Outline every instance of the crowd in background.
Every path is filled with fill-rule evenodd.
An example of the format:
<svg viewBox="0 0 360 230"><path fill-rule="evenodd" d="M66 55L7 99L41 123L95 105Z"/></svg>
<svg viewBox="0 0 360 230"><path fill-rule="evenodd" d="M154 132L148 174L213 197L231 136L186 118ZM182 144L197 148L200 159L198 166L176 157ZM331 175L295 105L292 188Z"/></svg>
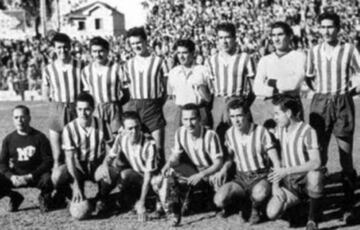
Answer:
<svg viewBox="0 0 360 230"><path fill-rule="evenodd" d="M201 65L207 57L217 52L215 27L218 23L226 21L234 23L237 28L238 52L248 52L257 60L262 56L274 51L270 40L269 25L277 20L285 21L292 26L294 33L293 49L300 49L306 52L311 46L321 42L318 34L317 15L325 11L333 11L340 15L342 23L341 27L340 40L354 43L359 47L360 31L360 0L217 0L149 0L151 2L145 27L149 37L149 44L154 52L166 58L170 67L176 65L176 58L172 48L175 41L180 38L190 38L195 41L197 53L196 62ZM6 40L0 41L0 90L11 90L21 94L25 90L40 90L41 84L41 68L55 58L48 38L34 38L23 41ZM131 56L130 48L123 35L118 37L107 37L111 45L110 57L115 61L122 62ZM79 40L73 39L72 50L73 56L82 60L85 64L90 61L89 44L90 37Z"/></svg>

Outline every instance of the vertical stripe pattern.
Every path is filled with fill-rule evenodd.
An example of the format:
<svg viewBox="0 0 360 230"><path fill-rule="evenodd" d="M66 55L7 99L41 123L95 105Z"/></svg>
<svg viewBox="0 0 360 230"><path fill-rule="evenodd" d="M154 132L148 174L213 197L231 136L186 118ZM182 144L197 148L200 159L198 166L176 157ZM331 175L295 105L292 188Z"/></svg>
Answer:
<svg viewBox="0 0 360 230"><path fill-rule="evenodd" d="M215 159L223 157L223 153L221 147L220 140L218 136L215 131L207 129L207 128L201 126L201 136L194 141L191 136L191 135L186 128L182 126L182 127L178 128L175 134L174 152L181 152L188 155L193 164L199 167L210 167Z"/></svg>
<svg viewBox="0 0 360 230"><path fill-rule="evenodd" d="M142 134L141 137L140 143L136 144L132 144L130 139L128 135L124 135L123 133L119 133L117 137L113 146L110 152L111 155L117 156L121 155L125 157L125 158L133 169L138 173L142 174L146 172L150 172L156 170L158 166L156 161L157 157L156 145L154 141L151 136L146 134Z"/></svg>
<svg viewBox="0 0 360 230"><path fill-rule="evenodd" d="M281 152L282 164L286 167L292 167L301 165L305 163L309 160L309 152L307 151L314 149L319 149L318 145L317 136L314 130L307 124L301 121L296 128L290 133L286 132L285 128L281 128L277 131L279 140L281 147Z"/></svg>
<svg viewBox="0 0 360 230"><path fill-rule="evenodd" d="M102 160L105 155L104 142L106 141L110 141L111 133L109 127L104 123L99 121L99 119L95 117L92 118L91 128L87 131L80 126L79 119L76 119L67 124L64 128L62 136L63 142L63 150L76 150L78 159L81 162L93 162L102 163L98 160Z"/></svg>
<svg viewBox="0 0 360 230"><path fill-rule="evenodd" d="M81 77L84 88L85 91L89 91L93 96L96 103L103 103L120 101L123 95L122 90L120 89L126 88L126 81L120 77L122 76L120 66L118 63L108 62L107 64L98 68L95 67L94 63L91 63L85 67L82 71Z"/></svg>
<svg viewBox="0 0 360 230"><path fill-rule="evenodd" d="M123 74L125 79L129 79L130 91L130 95L132 99L155 99L162 98L165 92L165 88L164 81L165 76L169 71L165 61L160 57L153 55L143 59L145 59L145 66L141 66L135 59L138 57L132 58L125 63L123 70Z"/></svg>
<svg viewBox="0 0 360 230"><path fill-rule="evenodd" d="M307 60L306 69L306 75L309 77L315 77L315 87L316 93L327 94L343 94L348 92L350 84L350 76L356 73L360 73L360 55L359 53L352 44L346 43L339 44L334 48L333 53L329 56L326 55L324 47L324 42L314 47L309 51Z"/></svg>
<svg viewBox="0 0 360 230"><path fill-rule="evenodd" d="M214 55L207 60L206 64L212 74L214 91L215 96L238 96L242 94L242 92L246 94L248 89L243 89L245 81L247 77L253 77L255 74L255 68L254 63L248 54L244 53L233 55L228 63L224 63L219 54Z"/></svg>
<svg viewBox="0 0 360 230"><path fill-rule="evenodd" d="M252 125L248 135L242 135L233 127L229 128L226 133L225 138L225 144L232 155L237 167L237 170L243 172L254 171L268 167L265 160L265 155L268 149L275 147L268 132L264 127L256 125Z"/></svg>
<svg viewBox="0 0 360 230"><path fill-rule="evenodd" d="M81 63L76 60L72 60L70 64L65 64L64 67L60 69L55 63L51 63L44 68L43 75L43 81L46 86L50 87L50 96L54 102L59 102L68 103L75 102L76 97L81 91Z"/></svg>

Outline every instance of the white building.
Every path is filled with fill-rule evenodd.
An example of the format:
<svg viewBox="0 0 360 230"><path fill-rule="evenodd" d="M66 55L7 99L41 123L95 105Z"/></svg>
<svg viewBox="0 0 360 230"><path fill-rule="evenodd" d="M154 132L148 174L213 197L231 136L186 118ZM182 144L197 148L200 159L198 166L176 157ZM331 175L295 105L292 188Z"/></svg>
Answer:
<svg viewBox="0 0 360 230"><path fill-rule="evenodd" d="M118 36L125 33L125 19L124 14L120 13L118 10L103 2L98 1L84 6L72 11L64 16L64 23L61 27L61 31L67 33L72 37L81 38L96 36Z"/></svg>

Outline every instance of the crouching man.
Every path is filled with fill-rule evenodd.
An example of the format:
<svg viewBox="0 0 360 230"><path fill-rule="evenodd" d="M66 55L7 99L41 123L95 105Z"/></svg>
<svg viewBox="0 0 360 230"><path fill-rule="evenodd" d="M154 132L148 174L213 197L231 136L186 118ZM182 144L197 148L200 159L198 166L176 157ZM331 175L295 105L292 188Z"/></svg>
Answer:
<svg viewBox="0 0 360 230"><path fill-rule="evenodd" d="M90 94L82 93L76 98L76 104L77 118L66 125L62 133L63 143L63 148L65 152L66 165L60 166L58 170L53 171L52 179L55 186L58 189L62 188L72 182L72 202L79 202L86 199L84 192L84 184L87 179L98 183L99 191L96 197L96 202L95 215L104 213L108 206L108 195L115 186L117 182L118 173L115 168L108 165L104 160L106 153L106 148L110 149L113 140L111 131L108 124L93 116L94 106L94 100Z"/></svg>
<svg viewBox="0 0 360 230"><path fill-rule="evenodd" d="M134 111L127 111L123 113L122 120L122 126L108 157L106 159L107 165L114 165L120 172L119 186L120 194L120 206L125 207L132 204L133 198L137 199L135 205L135 209L138 215L139 221L145 221L147 218L145 203L147 196L152 186L151 182L156 179L159 174L158 165L159 156L154 139L148 134L144 133L141 129L142 126L139 115ZM158 198L157 208L162 210L162 206ZM153 188L154 192L158 192L158 188Z"/></svg>
<svg viewBox="0 0 360 230"><path fill-rule="evenodd" d="M220 172L220 178L226 178L233 162L235 162L236 168L235 176L233 180L225 184L219 189L214 198L214 202L219 208L223 209L223 215L227 216L232 209L244 208L246 199L250 198L252 204L252 208L249 222L254 225L261 220L260 211L260 207L265 207L264 203L266 203L271 194L271 185L267 178L270 167L269 157L275 169L281 165L273 142L268 131L264 127L255 124L251 122L251 112L245 101L240 99L231 101L228 106L228 112L232 125L227 131L225 137L226 140L225 145L228 150L229 156Z"/></svg>
<svg viewBox="0 0 360 230"><path fill-rule="evenodd" d="M51 149L49 141L44 134L30 126L31 117L29 108L22 105L18 105L13 110L13 122L16 130L6 136L2 144L2 150L0 156L0 197L9 196L10 200L8 210L9 212L17 211L24 198L21 194L12 190L13 188L26 187L35 187L41 190L38 200L41 213L48 211L51 203L51 195L53 188L51 181L50 173L53 163Z"/></svg>
<svg viewBox="0 0 360 230"><path fill-rule="evenodd" d="M319 206L323 191L323 172L319 169L321 164L317 136L315 130L308 125L297 118L298 114L301 110L301 106L296 99L286 96L281 96L278 98L274 99L274 114L277 125L276 136L280 142L281 151L282 167L274 170L268 177L270 181L274 184L273 189L273 195L267 206L267 214L270 219L277 219L284 211L300 202L302 198L309 197L310 201L308 219L306 230L312 230L317 229L317 225L321 211Z"/></svg>
<svg viewBox="0 0 360 230"><path fill-rule="evenodd" d="M215 183L216 174L222 166L223 162L223 153L219 138L215 131L209 129L200 124L201 119L198 106L194 104L187 104L182 107L182 126L178 128L175 134L175 142L172 154L162 170L162 174L168 179L166 180L174 181L174 180L183 185L184 190L187 191L185 195L180 192L175 192L170 190L177 189L176 186L170 186L169 196L180 193L180 196L184 196L181 213L188 212L190 205L188 198L191 198L191 191L200 187L204 188L209 188L216 191L218 187L218 183ZM166 199L169 207L175 206L170 202L176 202L176 199ZM179 214L179 211L172 210L173 213Z"/></svg>

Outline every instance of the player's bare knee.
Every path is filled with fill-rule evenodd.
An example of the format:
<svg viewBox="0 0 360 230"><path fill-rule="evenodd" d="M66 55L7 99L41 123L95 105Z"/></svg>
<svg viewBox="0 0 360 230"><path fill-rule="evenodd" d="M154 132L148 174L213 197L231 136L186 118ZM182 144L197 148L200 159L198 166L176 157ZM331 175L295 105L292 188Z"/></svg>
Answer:
<svg viewBox="0 0 360 230"><path fill-rule="evenodd" d="M219 208L223 208L225 207L226 199L227 199L227 195L225 191L223 190L219 190L215 195L213 199L214 204Z"/></svg>
<svg viewBox="0 0 360 230"><path fill-rule="evenodd" d="M252 188L251 197L255 202L261 202L267 198L270 194L271 190L271 187L269 183L265 181L261 181L258 183Z"/></svg>
<svg viewBox="0 0 360 230"><path fill-rule="evenodd" d="M280 199L276 197L272 197L269 202L266 208L266 212L267 216L270 220L274 220L278 218L282 213L284 205L284 202L280 200Z"/></svg>
<svg viewBox="0 0 360 230"><path fill-rule="evenodd" d="M307 173L307 186L306 184L307 189L309 192L318 193L322 193L323 187L323 174L319 171L311 171Z"/></svg>

